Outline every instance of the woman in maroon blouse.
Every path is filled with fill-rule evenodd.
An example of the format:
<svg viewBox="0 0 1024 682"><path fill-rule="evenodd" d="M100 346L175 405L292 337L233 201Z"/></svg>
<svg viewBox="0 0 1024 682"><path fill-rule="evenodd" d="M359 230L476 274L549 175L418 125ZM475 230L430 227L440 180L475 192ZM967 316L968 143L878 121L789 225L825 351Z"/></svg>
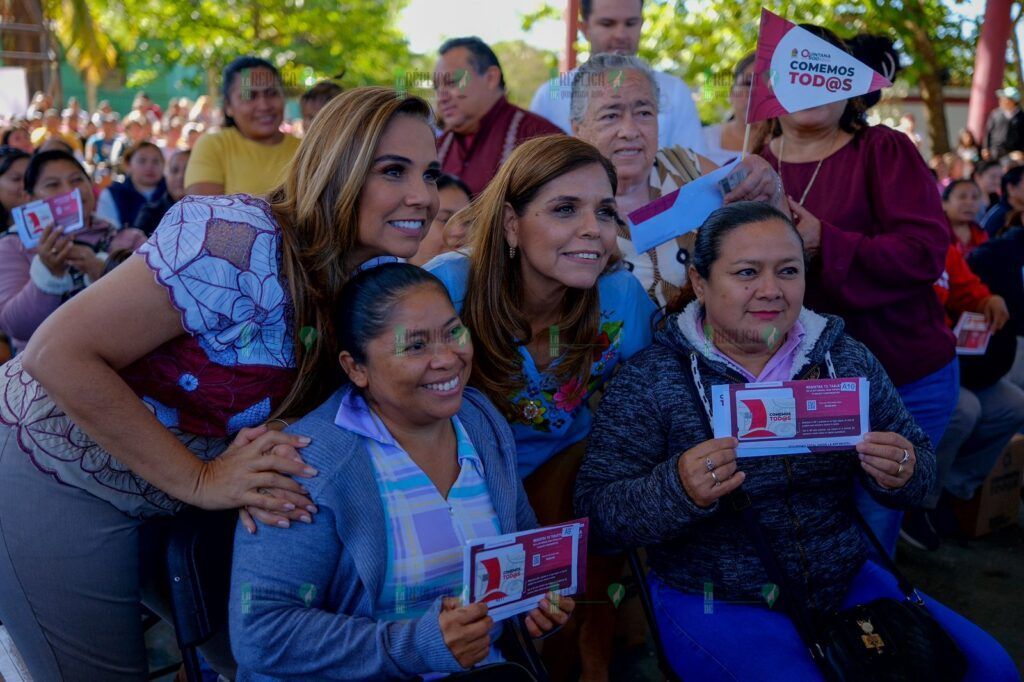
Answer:
<svg viewBox="0 0 1024 682"><path fill-rule="evenodd" d="M939 441L957 401L958 387L955 342L931 286L944 271L944 257L952 239L934 182L918 150L906 135L882 125L867 127L863 102L857 97L780 117L775 139L760 153L778 170L811 262L808 280L808 306L814 310L836 314L845 320L848 333L865 344L878 357L897 387L905 405L934 444ZM858 503L872 527L890 550L895 548L901 514L881 507L864 493ZM844 43L829 30L807 24L802 27L846 50Z"/></svg>

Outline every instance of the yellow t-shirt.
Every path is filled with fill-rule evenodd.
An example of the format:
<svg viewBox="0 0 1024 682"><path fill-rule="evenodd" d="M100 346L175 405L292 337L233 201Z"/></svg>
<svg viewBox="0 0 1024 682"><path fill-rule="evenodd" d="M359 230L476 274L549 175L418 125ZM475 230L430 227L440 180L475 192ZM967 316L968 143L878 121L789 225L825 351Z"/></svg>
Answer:
<svg viewBox="0 0 1024 682"><path fill-rule="evenodd" d="M50 137L55 137L62 140L72 147L73 151L78 153L82 153L82 145L80 140L73 134L61 132L55 133L51 133L44 127L38 128L32 132L30 139L33 147L38 148Z"/></svg>
<svg viewBox="0 0 1024 682"><path fill-rule="evenodd" d="M300 143L299 139L286 134L281 142L271 145L264 144L247 139L234 126L204 135L197 140L187 164L185 179L185 188L197 183L214 183L223 185L225 194L243 193L263 196L283 181L285 171Z"/></svg>

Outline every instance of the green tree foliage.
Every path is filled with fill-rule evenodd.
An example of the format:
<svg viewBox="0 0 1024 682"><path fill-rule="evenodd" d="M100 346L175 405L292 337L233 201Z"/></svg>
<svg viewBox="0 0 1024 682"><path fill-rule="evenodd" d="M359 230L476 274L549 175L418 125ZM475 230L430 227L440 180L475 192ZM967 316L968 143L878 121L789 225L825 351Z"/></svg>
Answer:
<svg viewBox="0 0 1024 682"><path fill-rule="evenodd" d="M551 77L552 71L557 69L557 57L553 52L537 49L520 40L495 43L492 47L501 63L505 79L509 101L528 109L534 93L541 84Z"/></svg>
<svg viewBox="0 0 1024 682"><path fill-rule="evenodd" d="M91 86L97 85L107 73L116 66L117 52L113 44L97 22L98 11L102 10L100 3L87 0L46 0L43 4L45 16L53 20L54 31L65 51L65 58L75 69L81 73L84 81Z"/></svg>
<svg viewBox="0 0 1024 682"><path fill-rule="evenodd" d="M969 83L973 62L974 37L972 28L942 0L818 0L814 3L778 0L764 3L768 9L795 23L811 23L826 26L846 38L862 32L886 35L894 39L904 56L905 78L915 86L923 74L934 72L954 83ZM694 86L711 85L701 111L706 114L719 113L725 109L727 89L716 87L728 82L732 66L756 45L761 5L737 0L678 0L648 2L641 55L663 68L677 73ZM930 43L932 54L925 58L922 40Z"/></svg>
<svg viewBox="0 0 1024 682"><path fill-rule="evenodd" d="M166 71L172 65L193 66L213 77L238 55L251 54L268 59L282 70L290 95L300 92L318 79L342 74L339 82L346 86L391 82L395 70L408 67L410 56L406 41L396 27L396 20L406 1L354 0L87 0L105 3L100 22L107 30L124 55L130 55L132 69L141 74Z"/></svg>
<svg viewBox="0 0 1024 682"><path fill-rule="evenodd" d="M928 124L934 150L939 151L948 146L942 103L941 84L970 84L978 26L958 14L957 7L968 4L967 0L800 0L764 0L763 6L795 23L813 23L831 28L843 38L863 32L886 35L894 39L903 56L904 71L900 76L912 85L920 86L930 114ZM739 0L646 0L644 9L645 25L639 54L658 68L677 74L699 92L698 106L705 121L718 120L728 111L728 92L733 65L756 46L762 3ZM557 9L551 3L528 17L525 23L556 15Z"/></svg>

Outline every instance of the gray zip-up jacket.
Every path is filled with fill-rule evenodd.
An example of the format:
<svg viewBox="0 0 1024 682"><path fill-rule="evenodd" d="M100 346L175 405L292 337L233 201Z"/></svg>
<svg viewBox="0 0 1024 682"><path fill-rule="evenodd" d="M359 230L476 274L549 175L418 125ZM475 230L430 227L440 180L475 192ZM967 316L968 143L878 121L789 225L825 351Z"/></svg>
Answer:
<svg viewBox="0 0 1024 682"><path fill-rule="evenodd" d="M627 362L610 384L597 413L575 489L576 512L591 517L591 545L611 551L646 546L651 568L673 589L701 594L711 582L715 600L762 600L762 587L770 582L741 520L718 500L707 508L698 507L685 492L677 472L680 454L714 436L707 413L697 393L698 382L704 387L709 403L711 386L746 381L714 355L692 322L701 309L695 304L668 318L652 345ZM867 556L867 543L851 514L855 480L860 480L877 500L890 507L909 508L919 504L935 484L935 459L931 443L907 411L884 369L866 347L843 333L843 320L804 309L799 317L806 333L796 352L793 379L829 377L829 362L839 377L866 377L870 383L870 429L900 433L914 444L918 464L906 486L895 490L884 489L862 470L854 450L792 456L741 458L738 465L747 475L743 487L758 510L766 536L791 580L802 585L811 609L837 608Z"/></svg>

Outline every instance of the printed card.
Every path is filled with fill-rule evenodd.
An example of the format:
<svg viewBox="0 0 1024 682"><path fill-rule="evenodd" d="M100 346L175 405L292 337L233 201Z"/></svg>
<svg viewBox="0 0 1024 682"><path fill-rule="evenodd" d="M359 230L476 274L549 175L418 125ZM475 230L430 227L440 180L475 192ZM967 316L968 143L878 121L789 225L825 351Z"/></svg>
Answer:
<svg viewBox="0 0 1024 682"><path fill-rule="evenodd" d="M984 355L987 349L992 332L983 314L971 312L965 312L960 317L953 331L957 341L956 352L960 355Z"/></svg>
<svg viewBox="0 0 1024 682"><path fill-rule="evenodd" d="M19 235L26 248L31 249L37 246L45 229L52 225L62 227L64 235L84 228L84 218L80 192L73 190L71 192L32 202L13 209L11 215Z"/></svg>
<svg viewBox="0 0 1024 682"><path fill-rule="evenodd" d="M731 436L738 439L737 456L753 456L799 454L849 448L861 441L869 429L869 382L863 378L817 380L718 385L712 387L714 436L718 438Z"/></svg>
<svg viewBox="0 0 1024 682"><path fill-rule="evenodd" d="M490 615L496 622L534 609L545 596L552 591L564 596L570 596L583 591L585 586L588 519L584 518L562 524L468 542L464 550L463 583L467 603L488 602Z"/></svg>

